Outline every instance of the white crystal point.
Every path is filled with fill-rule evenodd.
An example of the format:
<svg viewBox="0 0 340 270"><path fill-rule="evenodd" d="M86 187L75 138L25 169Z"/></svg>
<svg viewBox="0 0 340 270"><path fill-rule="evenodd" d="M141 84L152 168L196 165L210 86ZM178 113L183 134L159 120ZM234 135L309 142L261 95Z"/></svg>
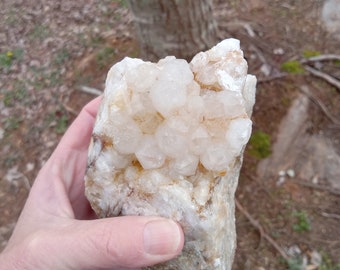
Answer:
<svg viewBox="0 0 340 270"><path fill-rule="evenodd" d="M140 146L137 150L135 154L137 159L140 163L144 169L154 169L159 168L164 164L166 155L165 155L159 147L154 136L148 135L147 135L140 141Z"/></svg>
<svg viewBox="0 0 340 270"><path fill-rule="evenodd" d="M256 77L247 74L247 64L240 49L240 42L235 39L227 39L218 44L210 50L198 53L189 64L184 60L169 56L156 63L144 62L139 59L126 58L112 67L108 73L105 90L93 132L93 142L89 153L88 164L85 179L87 197L99 217L123 215L158 215L173 219L182 225L185 236L185 245L181 255L171 261L145 269L167 269L190 270L210 269L223 270L231 268L236 242L234 207L234 197L241 165L243 150L250 137L252 123L250 119L255 99Z"/></svg>
<svg viewBox="0 0 340 270"><path fill-rule="evenodd" d="M187 152L188 144L187 138L186 138L185 134L182 133L177 131L177 130L170 126L168 122L165 122L161 125L160 125L156 131L155 136L157 142L160 148L163 152L165 154L170 158L178 158L182 156L182 154Z"/></svg>
<svg viewBox="0 0 340 270"><path fill-rule="evenodd" d="M251 117L254 104L255 104L255 93L254 89L256 89L256 85L257 81L256 77L253 75L247 75L245 85L242 91L243 98L245 103L245 108L249 118Z"/></svg>
<svg viewBox="0 0 340 270"><path fill-rule="evenodd" d="M228 131L226 135L226 139L230 146L229 151L233 151L235 155L236 154L240 153L242 149L246 144L249 140L251 133L252 123L250 119L246 118L238 118L234 120L233 120L229 123L229 127Z"/></svg>
<svg viewBox="0 0 340 270"><path fill-rule="evenodd" d="M175 81L169 81L159 81L155 84L154 84L150 90L150 95L152 103L156 110L165 117L175 113L176 109L180 108L186 103L187 97L186 90L186 86L182 84Z"/></svg>
<svg viewBox="0 0 340 270"><path fill-rule="evenodd" d="M195 175L197 168L197 166L199 161L199 157L195 155L189 154L187 154L171 161L170 168L180 176L180 175L184 176L188 176Z"/></svg>

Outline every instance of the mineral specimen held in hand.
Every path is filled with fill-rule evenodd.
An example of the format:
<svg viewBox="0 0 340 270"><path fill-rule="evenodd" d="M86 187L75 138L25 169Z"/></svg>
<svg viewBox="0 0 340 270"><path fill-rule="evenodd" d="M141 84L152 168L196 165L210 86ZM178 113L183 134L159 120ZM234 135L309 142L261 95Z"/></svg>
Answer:
<svg viewBox="0 0 340 270"><path fill-rule="evenodd" d="M101 217L124 215L158 215L176 220L182 225L185 236L185 244L182 255L171 261L148 269L158 269L196 270L203 269L231 269L236 240L234 209L234 195L238 180L242 160L243 150L250 136L252 123L250 118L255 100L256 77L247 74L247 64L240 49L239 41L234 39L226 39L208 51L198 53L190 63L172 56L164 58L157 63L144 62L139 59L126 58L112 67L108 73L105 90L93 132L93 141L89 151L88 164L85 178L86 184L86 195L96 213Z"/></svg>

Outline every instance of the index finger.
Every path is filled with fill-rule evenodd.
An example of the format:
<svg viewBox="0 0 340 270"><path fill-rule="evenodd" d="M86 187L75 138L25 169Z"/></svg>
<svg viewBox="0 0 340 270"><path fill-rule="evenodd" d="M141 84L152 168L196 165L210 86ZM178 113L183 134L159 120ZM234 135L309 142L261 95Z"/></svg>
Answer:
<svg viewBox="0 0 340 270"><path fill-rule="evenodd" d="M69 150L71 149L75 151L87 151L96 117L101 100L101 96L91 101L86 105L83 108L77 117L68 129L61 140L56 150L56 152L65 148Z"/></svg>
<svg viewBox="0 0 340 270"><path fill-rule="evenodd" d="M69 216L80 216L89 211L84 194L84 176L86 167L87 153L96 116L102 97L98 97L87 104L81 111L77 117L68 129L50 158L43 167L39 173L32 188L30 196L32 201L36 201L37 205L50 209L51 212L58 213L56 212L65 213Z"/></svg>

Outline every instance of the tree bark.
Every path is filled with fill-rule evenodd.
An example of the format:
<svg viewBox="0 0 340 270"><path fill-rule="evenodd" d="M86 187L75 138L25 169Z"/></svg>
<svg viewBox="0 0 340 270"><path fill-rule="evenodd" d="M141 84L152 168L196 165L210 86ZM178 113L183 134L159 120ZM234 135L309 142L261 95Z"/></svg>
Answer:
<svg viewBox="0 0 340 270"><path fill-rule="evenodd" d="M130 7L133 14L137 33L140 44L142 56L143 60L156 61L166 56L171 55L189 60L198 52L209 48L217 43L217 25L213 16L212 5L212 0L129 0Z"/></svg>

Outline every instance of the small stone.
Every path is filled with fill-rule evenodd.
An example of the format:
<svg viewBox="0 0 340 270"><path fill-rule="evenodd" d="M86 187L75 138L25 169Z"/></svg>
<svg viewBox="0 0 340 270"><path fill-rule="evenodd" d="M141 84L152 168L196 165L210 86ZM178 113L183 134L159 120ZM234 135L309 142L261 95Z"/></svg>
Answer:
<svg viewBox="0 0 340 270"><path fill-rule="evenodd" d="M288 169L286 172L286 173L290 178L294 178L295 176L295 171L292 169Z"/></svg>
<svg viewBox="0 0 340 270"><path fill-rule="evenodd" d="M317 268L321 266L322 262L322 257L320 253L315 250L314 250L310 252L310 262L312 265L317 267Z"/></svg>
<svg viewBox="0 0 340 270"><path fill-rule="evenodd" d="M282 170L278 172L278 174L281 178L282 177L286 176L286 171L285 171Z"/></svg>
<svg viewBox="0 0 340 270"><path fill-rule="evenodd" d="M294 245L290 246L287 250L287 254L291 257L296 257L300 255L301 255L302 252L300 248L298 247L300 246Z"/></svg>
<svg viewBox="0 0 340 270"><path fill-rule="evenodd" d="M269 76L271 72L272 68L270 65L266 64L262 64L260 68L260 70L265 76Z"/></svg>
<svg viewBox="0 0 340 270"><path fill-rule="evenodd" d="M281 55L285 54L285 52L283 48L279 47L280 48L275 48L273 49L273 53L276 55Z"/></svg>
<svg viewBox="0 0 340 270"><path fill-rule="evenodd" d="M35 164L30 162L31 163L27 163L26 166L26 172L30 172L31 171L35 168Z"/></svg>
<svg viewBox="0 0 340 270"><path fill-rule="evenodd" d="M189 64L184 60L169 56L156 63L144 62L139 59L126 58L112 67L108 73L104 95L97 117L93 132L93 138L89 153L87 170L85 178L86 195L98 216L103 217L122 215L146 215L161 216L173 219L182 225L185 236L185 244L182 254L169 262L145 269L176 269L181 270L214 269L218 270L231 269L236 243L234 195L242 162L243 151L251 133L252 122L250 118L255 100L256 77L247 74L247 64L240 49L239 40L227 39L218 44L209 51L198 53Z"/></svg>
<svg viewBox="0 0 340 270"><path fill-rule="evenodd" d="M284 183L286 179L285 176L279 176L279 177L276 183L276 186L280 186Z"/></svg>
<svg viewBox="0 0 340 270"><path fill-rule="evenodd" d="M29 62L29 66L33 68L37 68L41 66L41 62L40 64L39 60L34 59Z"/></svg>

